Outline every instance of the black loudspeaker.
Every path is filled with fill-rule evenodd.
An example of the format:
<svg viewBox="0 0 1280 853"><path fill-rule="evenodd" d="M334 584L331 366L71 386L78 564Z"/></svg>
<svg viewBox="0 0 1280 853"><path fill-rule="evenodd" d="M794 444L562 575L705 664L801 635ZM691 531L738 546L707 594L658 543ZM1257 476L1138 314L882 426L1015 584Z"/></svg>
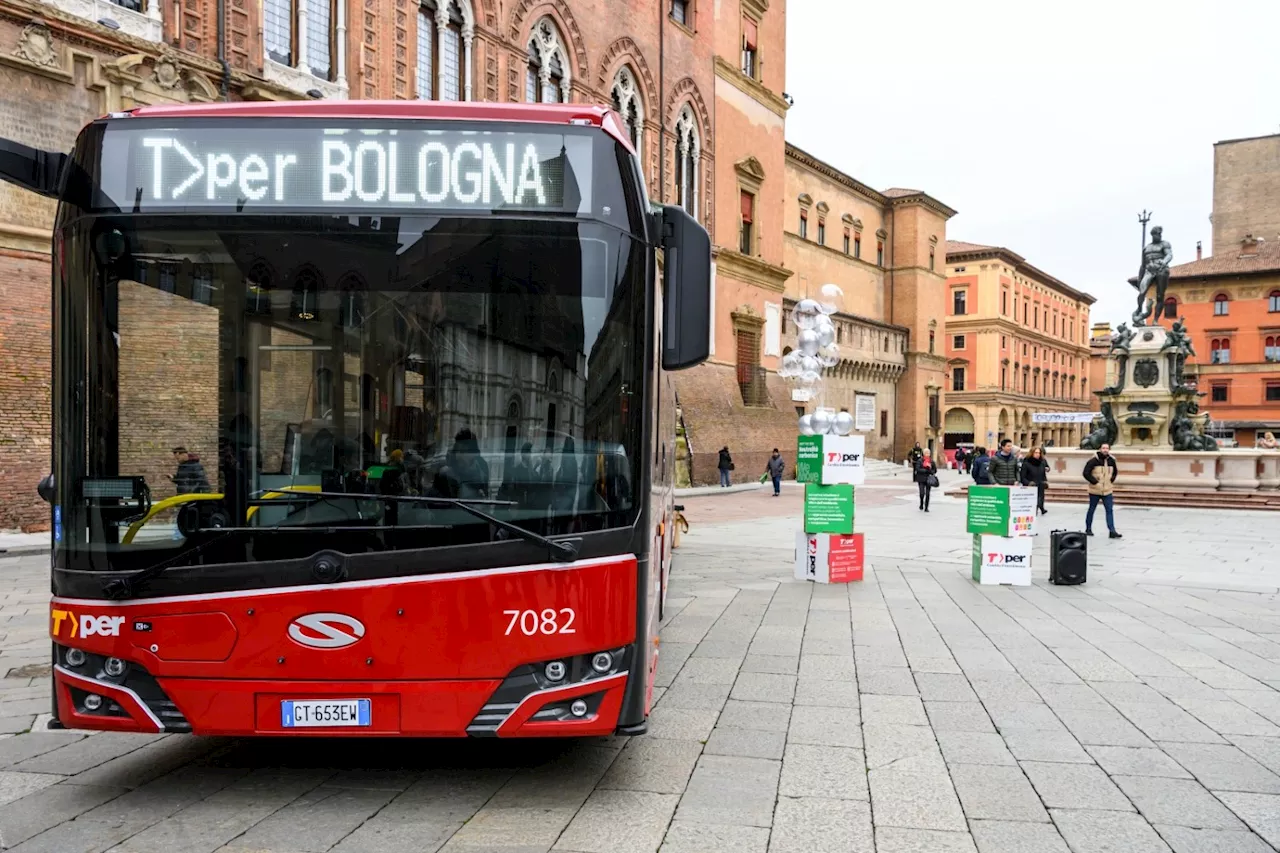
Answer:
<svg viewBox="0 0 1280 853"><path fill-rule="evenodd" d="M1087 537L1083 532L1059 530L1053 530L1051 534L1049 580L1050 584L1065 585L1083 584L1086 580L1087 570Z"/></svg>

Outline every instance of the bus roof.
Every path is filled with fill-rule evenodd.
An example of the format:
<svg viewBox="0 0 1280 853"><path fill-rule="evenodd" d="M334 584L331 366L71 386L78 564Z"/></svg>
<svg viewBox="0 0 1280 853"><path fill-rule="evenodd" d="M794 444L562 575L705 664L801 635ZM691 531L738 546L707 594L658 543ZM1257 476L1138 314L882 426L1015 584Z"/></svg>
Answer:
<svg viewBox="0 0 1280 853"><path fill-rule="evenodd" d="M634 148L619 115L611 108L594 104L455 102L445 102L414 100L301 100L269 102L222 102L142 106L111 114L106 117L188 118L201 117L229 118L282 117L352 119L415 119L562 124L585 124L602 129L634 153Z"/></svg>

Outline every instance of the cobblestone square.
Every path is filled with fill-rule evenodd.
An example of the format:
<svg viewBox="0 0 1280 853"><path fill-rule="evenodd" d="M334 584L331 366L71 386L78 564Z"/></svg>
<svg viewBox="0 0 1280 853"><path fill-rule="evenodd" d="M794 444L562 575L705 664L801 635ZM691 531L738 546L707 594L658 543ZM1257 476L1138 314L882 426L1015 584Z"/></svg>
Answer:
<svg viewBox="0 0 1280 853"><path fill-rule="evenodd" d="M1123 540L1089 539L1089 582L1072 588L1047 585L1049 529L1082 529L1083 506L1051 503L1035 545L1033 587L980 587L969 579L970 544L961 500L935 495L929 514L918 512L913 487L901 480L879 480L857 490L857 527L867 535L867 578L848 586L814 586L790 578L801 493L790 484L776 500L765 489L682 499L692 528L677 551L649 735L569 743L231 740L48 731L47 557L0 557L0 847L17 851L339 853L527 851L531 853L704 853L961 851L995 853L1268 851L1280 848L1280 531L1273 513L1116 507Z"/></svg>

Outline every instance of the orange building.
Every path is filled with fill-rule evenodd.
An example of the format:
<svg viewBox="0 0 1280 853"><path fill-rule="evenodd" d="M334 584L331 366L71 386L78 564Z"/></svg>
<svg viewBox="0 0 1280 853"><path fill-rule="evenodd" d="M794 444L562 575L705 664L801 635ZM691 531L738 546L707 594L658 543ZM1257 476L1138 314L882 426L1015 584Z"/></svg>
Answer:
<svg viewBox="0 0 1280 853"><path fill-rule="evenodd" d="M1251 448L1266 431L1280 433L1280 242L1265 241L1248 236L1238 242L1234 250L1173 267L1166 296L1166 315L1185 319L1197 355L1192 359L1200 390L1206 394L1200 406L1211 414L1210 431L1223 442Z"/></svg>
<svg viewBox="0 0 1280 853"><path fill-rule="evenodd" d="M1041 444L1075 447L1088 424L1034 423L1032 415L1037 412L1091 412L1089 309L1096 300L1037 268L1007 248L954 241L946 241L949 296L943 328L949 375L945 389L944 448L952 452L957 445L970 442L991 448L1007 436L1024 449Z"/></svg>

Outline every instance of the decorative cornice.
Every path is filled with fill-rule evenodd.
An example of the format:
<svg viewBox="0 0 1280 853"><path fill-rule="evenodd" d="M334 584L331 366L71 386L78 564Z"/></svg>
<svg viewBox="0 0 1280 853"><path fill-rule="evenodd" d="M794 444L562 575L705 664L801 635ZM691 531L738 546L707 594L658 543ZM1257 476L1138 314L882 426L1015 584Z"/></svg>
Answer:
<svg viewBox="0 0 1280 853"><path fill-rule="evenodd" d="M734 164L735 171L743 178L758 184L763 182L765 175L764 169L758 159L753 156L749 156Z"/></svg>
<svg viewBox="0 0 1280 853"><path fill-rule="evenodd" d="M768 0L742 0L742 6L744 11L754 16L757 20L761 20L769 8L769 4Z"/></svg>
<svg viewBox="0 0 1280 853"><path fill-rule="evenodd" d="M848 175L790 143L785 143L785 158L837 183L882 207L887 206L888 198L869 186Z"/></svg>
<svg viewBox="0 0 1280 853"><path fill-rule="evenodd" d="M717 55L714 61L714 69L717 77L730 83L780 117L785 118L786 114L790 107L786 101L759 82L748 77L722 57Z"/></svg>
<svg viewBox="0 0 1280 853"><path fill-rule="evenodd" d="M717 259L717 276L725 274L751 284L757 285L778 293L784 292L786 283L793 273L784 267L774 265L763 260L745 255L722 246Z"/></svg>
<svg viewBox="0 0 1280 853"><path fill-rule="evenodd" d="M1086 305L1093 305L1097 300L1092 295L1075 289L1049 274L1029 263L1020 255L1004 247L984 247L977 250L946 252L946 264L951 265L987 259L1000 260L1008 264L1018 272L1036 280L1036 282L1057 291L1063 295L1082 302Z"/></svg>
<svg viewBox="0 0 1280 853"><path fill-rule="evenodd" d="M890 206L897 207L912 205L921 205L934 211L947 219L954 217L958 212L940 201L922 192L910 195L890 198Z"/></svg>

